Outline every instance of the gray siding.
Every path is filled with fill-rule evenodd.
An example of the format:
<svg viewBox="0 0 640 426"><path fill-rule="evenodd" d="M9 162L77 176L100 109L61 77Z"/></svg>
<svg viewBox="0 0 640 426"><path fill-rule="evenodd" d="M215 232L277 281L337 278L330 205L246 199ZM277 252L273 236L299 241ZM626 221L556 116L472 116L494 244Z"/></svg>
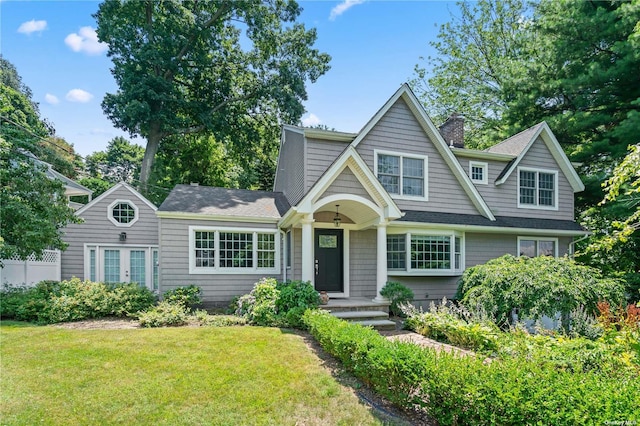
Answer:
<svg viewBox="0 0 640 426"><path fill-rule="evenodd" d="M350 232L349 236L350 240L349 254L350 262L349 280L350 282L350 297L362 297L373 298L376 296L377 240L377 230L371 230Z"/></svg>
<svg viewBox="0 0 640 426"><path fill-rule="evenodd" d="M424 155L428 156L428 201L419 201L396 199L396 203L401 210L418 210L440 212L452 212L466 214L478 214L478 212L444 160L424 131L404 101L400 98L381 119L356 148L363 159L374 173L374 149L389 151L399 153Z"/></svg>
<svg viewBox="0 0 640 426"><path fill-rule="evenodd" d="M293 253L294 253L292 269L292 276L294 280L301 280L302 278L301 274L302 254L302 230L299 228L292 228L293 236Z"/></svg>
<svg viewBox="0 0 640 426"><path fill-rule="evenodd" d="M181 286L192 284L202 287L203 293L203 301L207 303L220 304L226 304L235 296L243 295L250 292L256 282L266 274L261 273L251 274L189 274L189 226L225 227L234 228L263 228L268 231L277 228L272 224L263 224L239 222L223 222L203 220L189 220L160 218L160 260L159 264L160 280L160 293ZM274 277L281 280L282 274L278 274Z"/></svg>
<svg viewBox="0 0 640 426"><path fill-rule="evenodd" d="M307 171L305 188L305 192L309 190L326 171L329 167L338 157L344 150L348 146L348 142L329 141L307 138L306 141L306 153Z"/></svg>
<svg viewBox="0 0 640 426"><path fill-rule="evenodd" d="M143 201L123 186L102 199L99 200L80 215L85 221L81 224L70 224L65 230L64 241L70 245L62 254L61 263L61 279L68 279L74 276L82 279L89 278L84 276L84 244L113 244L122 247L158 245L158 221L154 211ZM120 227L113 224L108 218L108 206L117 199L128 200L138 208L139 219L130 227ZM126 232L127 238L125 242L118 241L120 232Z"/></svg>
<svg viewBox="0 0 640 426"><path fill-rule="evenodd" d="M351 170L347 166L321 196L322 197L338 194L351 194L360 196L370 201L374 202L366 190Z"/></svg>
<svg viewBox="0 0 640 426"><path fill-rule="evenodd" d="M281 151L279 154L278 168L274 185L274 191L283 193L292 205L296 204L304 195L304 178L305 172L304 167L305 163L304 158L304 137L301 133L285 130L284 142L281 147Z"/></svg>
<svg viewBox="0 0 640 426"><path fill-rule="evenodd" d="M488 161L488 185L475 184L478 190L491 209L495 216L507 216L537 218L543 216L549 219L574 220L574 193L570 184L542 139L538 138L517 167L538 168L558 171L558 210L547 210L518 208L518 169L514 170L505 183L495 186L495 182L502 171L506 166L506 162ZM467 174L469 169L469 159L461 157L460 161Z"/></svg>

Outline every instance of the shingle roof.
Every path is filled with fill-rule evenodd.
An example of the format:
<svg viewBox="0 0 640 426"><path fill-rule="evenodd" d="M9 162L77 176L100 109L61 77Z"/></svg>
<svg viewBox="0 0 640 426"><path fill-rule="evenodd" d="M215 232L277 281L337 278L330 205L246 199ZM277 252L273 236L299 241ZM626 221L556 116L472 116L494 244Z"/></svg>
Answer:
<svg viewBox="0 0 640 426"><path fill-rule="evenodd" d="M279 192L273 192L223 188L180 184L176 185L157 211L191 213L210 215L267 218L279 218L289 210L290 206L284 195Z"/></svg>
<svg viewBox="0 0 640 426"><path fill-rule="evenodd" d="M521 154L531 140L533 136L544 123L539 123L497 144L485 150L488 152L506 154L517 156Z"/></svg>
<svg viewBox="0 0 640 426"><path fill-rule="evenodd" d="M570 231L584 232L584 229L576 222L569 220L563 220L496 216L496 220L492 221L479 215L471 215L447 213L442 213L418 211L406 211L405 214L399 221L408 222L431 223L476 226L486 226L506 228L519 228L537 230L547 230Z"/></svg>

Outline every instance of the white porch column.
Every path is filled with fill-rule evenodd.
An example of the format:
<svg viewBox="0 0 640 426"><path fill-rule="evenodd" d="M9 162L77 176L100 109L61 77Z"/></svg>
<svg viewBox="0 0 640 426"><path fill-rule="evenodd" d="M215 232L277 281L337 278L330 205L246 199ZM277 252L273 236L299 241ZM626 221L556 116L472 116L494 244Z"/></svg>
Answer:
<svg viewBox="0 0 640 426"><path fill-rule="evenodd" d="M308 215L301 221L302 225L302 237L301 248L302 256L301 275L302 281L308 281L314 284L314 272L313 249L313 229L312 225L314 220L312 215Z"/></svg>
<svg viewBox="0 0 640 426"><path fill-rule="evenodd" d="M382 222L377 225L377 258L376 291L376 297L372 300L375 302L389 302L386 298L380 295L380 292L386 284L387 280L387 234L386 232L387 222Z"/></svg>

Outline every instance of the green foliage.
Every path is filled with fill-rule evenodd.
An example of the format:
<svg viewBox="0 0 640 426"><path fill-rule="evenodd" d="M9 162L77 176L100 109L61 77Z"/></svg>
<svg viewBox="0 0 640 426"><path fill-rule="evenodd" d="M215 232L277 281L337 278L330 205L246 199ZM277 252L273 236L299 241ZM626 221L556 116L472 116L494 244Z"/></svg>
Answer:
<svg viewBox="0 0 640 426"><path fill-rule="evenodd" d="M396 282L387 282L386 284L380 292L380 294L390 300L391 303L390 308L391 313L397 316L401 316L402 312L401 305L412 302L414 295L412 290L400 283Z"/></svg>
<svg viewBox="0 0 640 426"><path fill-rule="evenodd" d="M319 295L310 283L298 281L277 282L275 278L263 278L257 283L249 294L241 296L237 302L237 314L246 318L249 323L256 325L302 328L301 316L308 309L317 307L320 302Z"/></svg>
<svg viewBox="0 0 640 426"><path fill-rule="evenodd" d="M616 305L624 301L624 285L618 279L604 278L597 269L581 265L568 258L556 258L545 256L531 258L507 255L491 260L485 264L466 269L460 282L456 298L469 310L481 308L499 323L511 323L513 310L518 309L520 317L537 319L544 315L552 317L558 312L563 314L563 327L568 331L569 325L568 321L570 313L581 306L591 312L595 312L597 302L603 300L608 301Z"/></svg>
<svg viewBox="0 0 640 426"><path fill-rule="evenodd" d="M546 424L603 423L612 419L625 421L640 419L640 408L637 404L637 396L640 391L640 383L635 375L623 374L607 377L593 371L571 371L554 368L551 364L534 362L516 356L485 363L482 357L467 357L436 351L409 343L390 342L371 329L343 321L319 311L307 311L303 319L312 334L328 352L340 359L350 371L391 401L407 409L423 409L442 425L459 424Z"/></svg>
<svg viewBox="0 0 640 426"><path fill-rule="evenodd" d="M138 312L146 309L155 302L155 297L152 292L147 289L131 283L112 284L108 285L73 278L67 281L58 282L52 281L44 281L31 288L4 288L1 293L0 314L3 318L13 318L19 320L46 324L72 321L109 316L135 316Z"/></svg>
<svg viewBox="0 0 640 426"><path fill-rule="evenodd" d="M202 292L201 288L195 285L189 285L180 287L167 291L163 295L163 300L173 304L178 304L187 309L189 309L196 305L200 304L202 301L201 296Z"/></svg>
<svg viewBox="0 0 640 426"><path fill-rule="evenodd" d="M109 44L108 56L113 60L113 74L119 87L117 93L108 93L102 103L103 110L116 127L148 139L140 179L144 185L148 182L154 159L161 141L170 136L190 134L211 134L238 154L259 153L252 148L264 129L272 133L280 122L296 122L303 112L302 102L306 97L305 82L314 81L328 70L329 56L312 48L317 33L295 22L301 11L295 1L243 2L122 2L118 0L107 0L101 3L96 15L98 39Z"/></svg>
<svg viewBox="0 0 640 426"><path fill-rule="evenodd" d="M138 315L139 324L143 327L156 327L179 326L185 325L188 320L188 314L187 309L182 304L165 301L160 301L158 305L143 312Z"/></svg>
<svg viewBox="0 0 640 426"><path fill-rule="evenodd" d="M63 229L67 224L79 222L72 209L67 206L64 187L61 181L48 178L45 173L49 166L38 160L46 161L54 166L60 172L69 175L74 173L73 164L53 148L51 143L62 144L61 140L51 140L54 132L50 125L40 118L37 106L31 99L31 91L22 82L14 67L7 61L0 57L0 70L3 83L0 87L0 219L2 223L0 229L0 259L8 259L15 256L24 259L33 254L40 259L45 249L64 249L68 245L62 240Z"/></svg>
<svg viewBox="0 0 640 426"><path fill-rule="evenodd" d="M129 184L135 184L139 177L141 164L143 160L144 152L144 148L120 136L109 141L105 151L95 152L85 158L86 170L90 177L97 178L113 184L123 181Z"/></svg>
<svg viewBox="0 0 640 426"><path fill-rule="evenodd" d="M206 310L196 310L192 315L200 326L224 327L233 326L239 326L246 325L247 321L245 318L234 315L212 315L208 314Z"/></svg>

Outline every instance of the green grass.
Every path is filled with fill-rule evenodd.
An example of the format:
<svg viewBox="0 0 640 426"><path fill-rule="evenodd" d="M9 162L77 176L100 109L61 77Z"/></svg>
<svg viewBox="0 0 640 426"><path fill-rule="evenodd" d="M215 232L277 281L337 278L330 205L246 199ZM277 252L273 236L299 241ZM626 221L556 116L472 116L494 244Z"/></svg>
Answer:
<svg viewBox="0 0 640 426"><path fill-rule="evenodd" d="M3 322L0 328L0 422L4 425L42 424L47 425L128 424L178 425L297 424L363 425L380 423L349 389L344 387L321 366L321 361L305 344L302 337L272 328L246 327L215 327L114 330L82 330L24 326L18 323Z"/></svg>

